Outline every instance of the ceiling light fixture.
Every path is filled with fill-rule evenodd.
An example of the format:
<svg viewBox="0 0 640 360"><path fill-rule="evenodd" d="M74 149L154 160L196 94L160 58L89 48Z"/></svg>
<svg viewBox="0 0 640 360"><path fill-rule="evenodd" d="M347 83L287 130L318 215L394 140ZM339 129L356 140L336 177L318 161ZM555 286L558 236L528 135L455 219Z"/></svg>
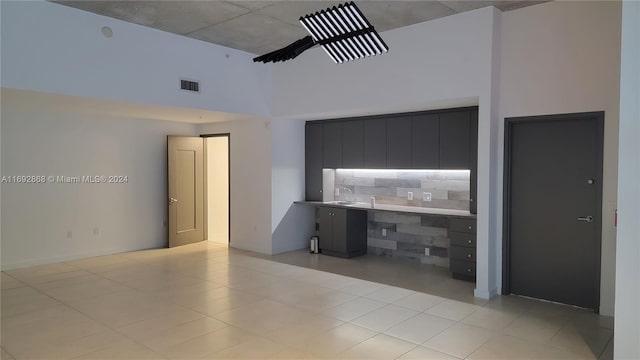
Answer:
<svg viewBox="0 0 640 360"><path fill-rule="evenodd" d="M353 1L301 17L299 21L310 35L293 43L286 47L255 58L253 62L276 62L289 60L294 58L315 45L319 45L335 63L342 63L381 54L387 52L389 48Z"/></svg>

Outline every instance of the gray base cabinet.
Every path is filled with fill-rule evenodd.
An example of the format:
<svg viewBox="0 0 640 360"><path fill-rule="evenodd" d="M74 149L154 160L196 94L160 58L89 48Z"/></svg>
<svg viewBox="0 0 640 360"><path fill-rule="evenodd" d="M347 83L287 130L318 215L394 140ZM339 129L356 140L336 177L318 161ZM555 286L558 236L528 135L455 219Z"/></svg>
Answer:
<svg viewBox="0 0 640 360"><path fill-rule="evenodd" d="M367 250L367 212L363 210L356 210L321 206L319 209L319 246L321 254L346 258L350 258L366 254Z"/></svg>
<svg viewBox="0 0 640 360"><path fill-rule="evenodd" d="M451 218L449 223L448 234L450 241L450 270L453 278L474 281L476 277L476 219Z"/></svg>

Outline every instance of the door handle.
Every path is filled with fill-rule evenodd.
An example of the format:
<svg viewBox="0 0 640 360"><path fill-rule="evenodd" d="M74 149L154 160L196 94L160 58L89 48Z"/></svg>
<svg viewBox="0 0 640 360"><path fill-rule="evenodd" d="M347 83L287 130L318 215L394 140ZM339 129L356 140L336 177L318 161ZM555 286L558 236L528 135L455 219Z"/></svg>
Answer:
<svg viewBox="0 0 640 360"><path fill-rule="evenodd" d="M589 222L589 223L593 222L593 217L591 216L587 216L585 217L578 217L577 220L580 221Z"/></svg>
<svg viewBox="0 0 640 360"><path fill-rule="evenodd" d="M169 205L174 204L172 203L178 202L178 200L174 198L170 197L169 200Z"/></svg>

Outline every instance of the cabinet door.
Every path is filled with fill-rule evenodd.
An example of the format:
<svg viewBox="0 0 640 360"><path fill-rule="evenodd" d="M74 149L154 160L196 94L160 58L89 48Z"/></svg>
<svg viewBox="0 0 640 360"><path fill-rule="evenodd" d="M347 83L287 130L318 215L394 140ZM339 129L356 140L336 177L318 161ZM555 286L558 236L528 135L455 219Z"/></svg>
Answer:
<svg viewBox="0 0 640 360"><path fill-rule="evenodd" d="M470 213L475 214L477 213L477 204L476 200L477 196L477 164L478 132L478 110L474 110L471 112L470 125L470 150L469 148L470 163Z"/></svg>
<svg viewBox="0 0 640 360"><path fill-rule="evenodd" d="M411 141L412 121L411 117L406 116L404 117L387 118L387 168L394 169L402 169L411 168L411 147L412 149Z"/></svg>
<svg viewBox="0 0 640 360"><path fill-rule="evenodd" d="M412 167L416 169L439 169L440 165L439 153L440 149L439 138L440 140L439 129L439 114L431 114L429 115L423 115L414 117L412 121L412 139L411 143L412 149Z"/></svg>
<svg viewBox="0 0 640 360"><path fill-rule="evenodd" d="M470 169L469 153L470 139L470 111L466 111L452 112L448 112L440 114L440 169Z"/></svg>
<svg viewBox="0 0 640 360"><path fill-rule="evenodd" d="M342 168L362 168L363 164L363 120L354 120L352 121L346 121L342 122Z"/></svg>
<svg viewBox="0 0 640 360"><path fill-rule="evenodd" d="M386 119L382 118L383 119L377 119L365 120L363 123L363 164L364 168L369 168L373 169L386 167L387 144L386 127Z"/></svg>
<svg viewBox="0 0 640 360"><path fill-rule="evenodd" d="M347 222L347 209L337 208L332 209L333 226L332 241L333 250L339 252L347 254L348 229Z"/></svg>
<svg viewBox="0 0 640 360"><path fill-rule="evenodd" d="M306 200L311 201L322 201L323 197L322 190L323 147L323 125L318 123L307 123L305 126L305 182Z"/></svg>
<svg viewBox="0 0 640 360"><path fill-rule="evenodd" d="M325 168L338 168L342 167L342 122L330 122L323 125L323 164Z"/></svg>
<svg viewBox="0 0 640 360"><path fill-rule="evenodd" d="M324 250L334 251L333 240L333 212L335 209L328 207L319 207L319 249Z"/></svg>

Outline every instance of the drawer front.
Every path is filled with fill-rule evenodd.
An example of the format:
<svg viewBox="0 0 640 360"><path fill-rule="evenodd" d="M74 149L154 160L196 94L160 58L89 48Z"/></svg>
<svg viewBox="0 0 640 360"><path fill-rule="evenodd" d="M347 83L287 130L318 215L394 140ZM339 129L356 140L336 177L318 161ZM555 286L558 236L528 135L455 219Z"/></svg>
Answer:
<svg viewBox="0 0 640 360"><path fill-rule="evenodd" d="M470 233L476 233L476 219L454 218L450 218L449 230L452 231Z"/></svg>
<svg viewBox="0 0 640 360"><path fill-rule="evenodd" d="M476 248L476 234L450 231L448 234L450 240L450 244L453 246L471 247Z"/></svg>
<svg viewBox="0 0 640 360"><path fill-rule="evenodd" d="M451 271L454 274L469 276L476 276L476 266L475 262L466 261L462 260L456 260L452 259L450 263Z"/></svg>
<svg viewBox="0 0 640 360"><path fill-rule="evenodd" d="M475 262L476 259L475 248L452 246L450 248L450 255L451 259L458 260L463 260Z"/></svg>

